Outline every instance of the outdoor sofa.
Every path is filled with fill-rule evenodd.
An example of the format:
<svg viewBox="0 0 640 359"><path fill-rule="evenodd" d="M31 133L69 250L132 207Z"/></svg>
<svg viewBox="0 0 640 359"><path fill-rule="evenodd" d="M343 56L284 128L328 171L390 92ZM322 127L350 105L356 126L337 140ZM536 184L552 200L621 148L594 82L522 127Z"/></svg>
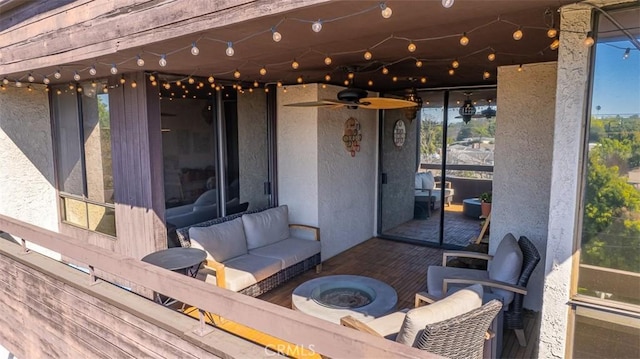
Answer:
<svg viewBox="0 0 640 359"><path fill-rule="evenodd" d="M321 267L319 229L311 226L289 223L287 205L277 207L236 214L177 229L178 238L183 247L203 248L207 253L206 265L200 270L198 277L208 282L230 290L255 297L261 295L294 277L314 267L319 271ZM305 232L311 236L300 236Z"/></svg>

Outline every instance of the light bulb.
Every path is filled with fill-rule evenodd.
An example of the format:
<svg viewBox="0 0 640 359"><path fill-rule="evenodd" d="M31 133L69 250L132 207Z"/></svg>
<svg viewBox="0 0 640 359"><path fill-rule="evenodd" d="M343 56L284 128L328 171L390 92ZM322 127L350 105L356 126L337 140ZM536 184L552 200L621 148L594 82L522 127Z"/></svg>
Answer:
<svg viewBox="0 0 640 359"><path fill-rule="evenodd" d="M153 82L154 80L155 82L156 78L152 73L149 77L149 80Z"/></svg>
<svg viewBox="0 0 640 359"><path fill-rule="evenodd" d="M345 86L349 86L350 83L349 80L344 80L344 82L343 82Z"/></svg>
<svg viewBox="0 0 640 359"><path fill-rule="evenodd" d="M366 51L363 56L365 60L371 60L372 58L372 53L370 51Z"/></svg>
<svg viewBox="0 0 640 359"><path fill-rule="evenodd" d="M327 56L326 56L324 60L324 62L327 66L331 65L332 61L331 57Z"/></svg>
<svg viewBox="0 0 640 359"><path fill-rule="evenodd" d="M105 86L103 86L103 93L108 93L108 88L105 84Z"/></svg>
<svg viewBox="0 0 640 359"><path fill-rule="evenodd" d="M557 35L557 30L554 28L549 28L547 32L547 36L550 38L555 38Z"/></svg>
<svg viewBox="0 0 640 359"><path fill-rule="evenodd" d="M373 81L371 80L368 81L368 86L373 86Z"/></svg>
<svg viewBox="0 0 640 359"><path fill-rule="evenodd" d="M331 80L331 76L328 74L326 74L325 77L324 76L326 82L332 81Z"/></svg>
<svg viewBox="0 0 640 359"><path fill-rule="evenodd" d="M523 71L523 67L522 64L520 64L517 69L518 72L522 72Z"/></svg>
<svg viewBox="0 0 640 359"><path fill-rule="evenodd" d="M496 54L492 52L493 53L489 53L487 56L487 59L490 61L494 61L496 57Z"/></svg>
<svg viewBox="0 0 640 359"><path fill-rule="evenodd" d="M462 36L459 41L460 45L465 46L467 46L469 42L469 38L466 35L466 31Z"/></svg>
<svg viewBox="0 0 640 359"><path fill-rule="evenodd" d="M454 0L442 0L442 6L445 8L449 8L453 6L454 2Z"/></svg>
<svg viewBox="0 0 640 359"><path fill-rule="evenodd" d="M151 85L155 87L156 85L157 87L157 82L156 81L152 81L151 84Z"/></svg>
<svg viewBox="0 0 640 359"><path fill-rule="evenodd" d="M235 70L233 74L234 78L238 79L239 78L241 77L241 72L240 74L239 70Z"/></svg>
<svg viewBox="0 0 640 359"><path fill-rule="evenodd" d="M164 54L162 54L160 59L159 61L159 65L162 67L166 67L167 65L166 55Z"/></svg>
<svg viewBox="0 0 640 359"><path fill-rule="evenodd" d="M282 87L283 85L281 81L278 81L277 83L277 87Z"/></svg>
<svg viewBox="0 0 640 359"><path fill-rule="evenodd" d="M303 79L300 75L297 79L298 84L299 83L302 83L303 81Z"/></svg>
<svg viewBox="0 0 640 359"><path fill-rule="evenodd" d="M234 51L232 42L228 42L227 45L228 45L225 51L226 55L231 57L232 56L235 54L235 51Z"/></svg>
<svg viewBox="0 0 640 359"><path fill-rule="evenodd" d="M208 82L210 83L214 83L215 80L213 76L209 76L208 78Z"/></svg>
<svg viewBox="0 0 640 359"><path fill-rule="evenodd" d="M57 92L56 93L57 95L61 95L62 91L59 89L55 91Z"/></svg>
<svg viewBox="0 0 640 359"><path fill-rule="evenodd" d="M0 90L5 91L6 89L5 85L3 84L4 85L0 85ZM48 92L48 87L46 88L47 90Z"/></svg>
<svg viewBox="0 0 640 359"><path fill-rule="evenodd" d="M188 83L190 84L194 84L195 82L195 80L191 77L188 78Z"/></svg>
<svg viewBox="0 0 640 359"><path fill-rule="evenodd" d="M411 41L407 48L409 52L415 52L417 48L415 44L412 42Z"/></svg>
<svg viewBox="0 0 640 359"><path fill-rule="evenodd" d="M136 81L132 81L131 86L132 88L136 88L137 86L137 85Z"/></svg>
<svg viewBox="0 0 640 359"><path fill-rule="evenodd" d="M591 31L589 31L586 36L586 37L583 42L586 47L590 47L594 45L594 40Z"/></svg>
<svg viewBox="0 0 640 359"><path fill-rule="evenodd" d="M523 33L521 29L519 27L513 34L513 39L517 41L522 39L523 35Z"/></svg>
<svg viewBox="0 0 640 359"><path fill-rule="evenodd" d="M266 75L267 71L266 67L263 66L259 71L259 74L262 76Z"/></svg>
<svg viewBox="0 0 640 359"><path fill-rule="evenodd" d="M76 87L72 84L69 84L68 88L71 90L74 90L75 88Z"/></svg>
<svg viewBox="0 0 640 359"><path fill-rule="evenodd" d="M292 63L291 62L291 67L294 69L298 69L299 67L299 63L294 59Z"/></svg>
<svg viewBox="0 0 640 359"><path fill-rule="evenodd" d="M143 58L142 60L142 57L138 55L137 58L136 62L137 66L141 67L144 66L145 62Z"/></svg>
<svg viewBox="0 0 640 359"><path fill-rule="evenodd" d="M43 80L43 83L46 85L48 85L50 82L49 78L45 77Z"/></svg>
<svg viewBox="0 0 640 359"><path fill-rule="evenodd" d="M267 87L265 87L264 90L265 93L268 93L269 92L269 88Z"/></svg>
<svg viewBox="0 0 640 359"><path fill-rule="evenodd" d="M95 76L97 74L97 70L96 70L95 66L92 66L89 70L89 72L91 76Z"/></svg>
<svg viewBox="0 0 640 359"><path fill-rule="evenodd" d="M426 77L422 77L420 80L421 83L425 84L427 82L427 78Z"/></svg>
<svg viewBox="0 0 640 359"><path fill-rule="evenodd" d="M349 80L350 79L352 79L356 76L355 75L353 72L349 72L347 76Z"/></svg>
<svg viewBox="0 0 640 359"><path fill-rule="evenodd" d="M483 75L483 79L487 79L490 78L490 73L488 71L484 71Z"/></svg>
<svg viewBox="0 0 640 359"><path fill-rule="evenodd" d="M92 80L91 85L93 88L97 87L97 84L94 80L93 82Z"/></svg>
<svg viewBox="0 0 640 359"><path fill-rule="evenodd" d="M202 82L198 82L198 83L197 87L200 88L204 87L204 83Z"/></svg>
<svg viewBox="0 0 640 359"><path fill-rule="evenodd" d="M387 19L391 17L392 15L392 9L385 4L386 3L381 3L380 6L381 10L381 14L383 18Z"/></svg>
<svg viewBox="0 0 640 359"><path fill-rule="evenodd" d="M254 81L253 86L255 87L259 87L259 85L258 81Z"/></svg>
<svg viewBox="0 0 640 359"><path fill-rule="evenodd" d="M455 74L455 70L453 69L449 69L448 72L449 75L453 75Z"/></svg>
<svg viewBox="0 0 640 359"><path fill-rule="evenodd" d="M35 79L30 72L28 75L28 78L27 78L29 82L33 82Z"/></svg>
<svg viewBox="0 0 640 359"><path fill-rule="evenodd" d="M116 65L114 63L110 69L110 73L113 75L117 74L118 70Z"/></svg>
<svg viewBox="0 0 640 359"><path fill-rule="evenodd" d="M120 83L121 84L125 84L126 82L126 78L125 80L124 75L122 75L119 81Z"/></svg>
<svg viewBox="0 0 640 359"><path fill-rule="evenodd" d="M554 40L550 45L550 49L552 50L556 50L560 47L559 46L560 43L558 39L554 39Z"/></svg>
<svg viewBox="0 0 640 359"><path fill-rule="evenodd" d="M80 76L77 72L75 72L73 77L75 81L80 81L81 77Z"/></svg>
<svg viewBox="0 0 640 359"><path fill-rule="evenodd" d="M176 86L179 86L179 88L182 84L183 83L179 80L176 81Z"/></svg>
<svg viewBox="0 0 640 359"><path fill-rule="evenodd" d="M5 76L2 81L3 84L6 85L10 82L9 81Z"/></svg>
<svg viewBox="0 0 640 359"><path fill-rule="evenodd" d="M312 30L317 33L319 33L322 29L322 21L320 20L316 20L312 25Z"/></svg>
<svg viewBox="0 0 640 359"><path fill-rule="evenodd" d="M393 82L397 82L398 81L398 77L397 76L393 76L392 79Z"/></svg>
<svg viewBox="0 0 640 359"><path fill-rule="evenodd" d="M457 69L459 66L459 62L456 60L454 60L451 65L454 69Z"/></svg>
<svg viewBox="0 0 640 359"><path fill-rule="evenodd" d="M32 92L32 88L31 85L28 85L27 88L29 92Z"/></svg>
<svg viewBox="0 0 640 359"><path fill-rule="evenodd" d="M382 72L385 76L386 75L389 73L389 70L385 67L382 68Z"/></svg>
<svg viewBox="0 0 640 359"><path fill-rule="evenodd" d="M190 50L192 55L195 56L199 55L200 51L198 47L197 48L195 41L194 43L193 41L191 50Z"/></svg>
<svg viewBox="0 0 640 359"><path fill-rule="evenodd" d="M272 38L274 42L279 42L282 40L282 36L281 33L278 32L275 27L272 27L271 32L272 30Z"/></svg>
<svg viewBox="0 0 640 359"><path fill-rule="evenodd" d="M421 60L417 60L415 64L417 66L415 67L421 68L423 66L423 62Z"/></svg>
<svg viewBox="0 0 640 359"><path fill-rule="evenodd" d="M20 81L16 81L15 84L16 87L22 87L22 83Z"/></svg>
<svg viewBox="0 0 640 359"><path fill-rule="evenodd" d="M626 48L626 49L623 55L623 60L625 60L629 58L630 54L630 48Z"/></svg>
<svg viewBox="0 0 640 359"><path fill-rule="evenodd" d="M60 70L57 70L54 74L54 78L56 79L60 79L61 78L61 74Z"/></svg>

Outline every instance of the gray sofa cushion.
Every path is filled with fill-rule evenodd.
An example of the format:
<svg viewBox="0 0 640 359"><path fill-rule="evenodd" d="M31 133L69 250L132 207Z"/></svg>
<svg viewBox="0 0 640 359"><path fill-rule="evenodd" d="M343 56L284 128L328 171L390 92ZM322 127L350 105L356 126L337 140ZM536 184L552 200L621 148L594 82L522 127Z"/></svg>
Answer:
<svg viewBox="0 0 640 359"><path fill-rule="evenodd" d="M285 268L302 261L320 252L321 248L320 242L315 240L300 239L298 238L293 237L255 249L249 251L250 254L262 256L281 260L283 268Z"/></svg>
<svg viewBox="0 0 640 359"><path fill-rule="evenodd" d="M246 214L241 217L244 225L244 229L248 248L250 250L258 248L289 238L290 234L289 230L288 211L288 207L285 205L259 212L251 214Z"/></svg>
<svg viewBox="0 0 640 359"><path fill-rule="evenodd" d="M442 291L443 287L443 278L461 278L485 280L489 278L488 272L484 270L454 267L433 266L429 266L427 272L427 283L428 293L438 298L445 297Z"/></svg>
<svg viewBox="0 0 640 359"><path fill-rule="evenodd" d="M431 304L410 310L406 315L395 341L401 343L415 347L417 344L417 340L422 334L426 325L443 321L468 312L474 309L478 308L482 305L483 287L479 283L456 292L443 299Z"/></svg>
<svg viewBox="0 0 640 359"><path fill-rule="evenodd" d="M226 288L237 292L270 276L276 273L282 269L281 260L248 254L225 261Z"/></svg>
<svg viewBox="0 0 640 359"><path fill-rule="evenodd" d="M191 247L202 249L207 252L207 257L221 263L228 260L248 253L247 245L242 220L238 218L231 221L226 222L206 227L191 227L189 230L189 235L191 239Z"/></svg>
<svg viewBox="0 0 640 359"><path fill-rule="evenodd" d="M509 232L499 244L493 257L489 265L489 278L493 280L502 281L511 284L516 284L520 276L522 268L523 256L522 252L515 237ZM509 291L492 288L492 292L504 298L503 302L505 306L512 302L514 293Z"/></svg>

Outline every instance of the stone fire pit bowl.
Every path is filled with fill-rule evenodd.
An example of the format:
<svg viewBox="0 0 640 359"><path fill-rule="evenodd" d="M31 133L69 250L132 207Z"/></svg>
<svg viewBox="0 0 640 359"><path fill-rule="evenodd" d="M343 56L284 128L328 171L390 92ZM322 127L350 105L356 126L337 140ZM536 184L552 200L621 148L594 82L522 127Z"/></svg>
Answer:
<svg viewBox="0 0 640 359"><path fill-rule="evenodd" d="M392 287L385 283L369 277L352 275L332 275L309 280L297 287L292 293L292 309L332 322L339 324L341 317L350 315L363 322L369 321L395 310L397 303L397 293Z"/></svg>

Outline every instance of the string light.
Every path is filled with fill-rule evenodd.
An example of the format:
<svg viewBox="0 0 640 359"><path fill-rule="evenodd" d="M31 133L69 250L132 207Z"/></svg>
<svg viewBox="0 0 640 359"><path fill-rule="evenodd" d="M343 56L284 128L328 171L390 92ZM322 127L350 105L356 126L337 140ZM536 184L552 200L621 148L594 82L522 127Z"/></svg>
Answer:
<svg viewBox="0 0 640 359"><path fill-rule="evenodd" d="M426 77L422 77L420 80L421 83L424 84L427 82L427 78Z"/></svg>
<svg viewBox="0 0 640 359"><path fill-rule="evenodd" d="M234 78L238 79L242 76L241 75L240 71L236 69L233 74Z"/></svg>
<svg viewBox="0 0 640 359"><path fill-rule="evenodd" d="M262 77L263 76L267 74L267 70L266 67L263 66L259 71L259 73Z"/></svg>
<svg viewBox="0 0 640 359"><path fill-rule="evenodd" d="M332 61L331 57L327 56L326 56L324 60L324 62L327 66L331 65Z"/></svg>
<svg viewBox="0 0 640 359"><path fill-rule="evenodd" d="M54 77L55 79L59 79L61 78L61 74L60 70L56 70L55 74L54 72ZM116 71L117 73L117 68Z"/></svg>
<svg viewBox="0 0 640 359"><path fill-rule="evenodd" d="M316 20L318 21L313 22L312 27L312 31L319 33L322 29L323 25L321 20Z"/></svg>
<svg viewBox="0 0 640 359"><path fill-rule="evenodd" d="M119 79L120 84L124 84L126 83L126 79L125 79L124 75L121 75L120 81Z"/></svg>
<svg viewBox="0 0 640 359"><path fill-rule="evenodd" d="M349 80L344 80L344 82L343 82L345 86L349 86L350 83Z"/></svg>
<svg viewBox="0 0 640 359"><path fill-rule="evenodd" d="M364 59L367 60L371 60L372 58L372 54L371 52L367 50L363 55Z"/></svg>
<svg viewBox="0 0 640 359"><path fill-rule="evenodd" d="M135 80L133 82L132 80L131 86L132 88L136 88L137 86L137 84Z"/></svg>
<svg viewBox="0 0 640 359"><path fill-rule="evenodd" d="M368 81L368 86L373 86L373 81L371 80Z"/></svg>
<svg viewBox="0 0 640 359"><path fill-rule="evenodd" d="M490 61L494 61L496 59L496 55L493 51L487 55L487 59Z"/></svg>
<svg viewBox="0 0 640 359"><path fill-rule="evenodd" d="M484 71L483 75L483 79L485 79L485 80L490 78L491 75L490 74L488 71Z"/></svg>
<svg viewBox="0 0 640 359"><path fill-rule="evenodd" d="M325 77L325 81L327 82L331 81L331 77L330 74L326 74Z"/></svg>
<svg viewBox="0 0 640 359"><path fill-rule="evenodd" d="M454 2L454 0L442 0L442 6L445 8L451 8L453 6Z"/></svg>
<svg viewBox="0 0 640 359"><path fill-rule="evenodd" d="M62 91L59 89L57 89L56 92L57 95L61 95Z"/></svg>
<svg viewBox="0 0 640 359"><path fill-rule="evenodd" d="M3 84L6 85L10 82L9 81L5 76L2 81Z"/></svg>
<svg viewBox="0 0 640 359"><path fill-rule="evenodd" d="M187 81L188 81L189 84L194 84L195 82L195 80L191 77L189 77Z"/></svg>
<svg viewBox="0 0 640 359"><path fill-rule="evenodd" d="M303 81L302 75L301 77L300 75L297 79L298 84L299 83L302 83Z"/></svg>
<svg viewBox="0 0 640 359"><path fill-rule="evenodd" d="M3 83L3 85L0 85L0 89L3 91L7 90L6 89L6 87Z"/></svg>
<svg viewBox="0 0 640 359"><path fill-rule="evenodd" d="M593 38L593 34L592 31L588 31L590 32L587 32L586 37L583 42L586 47L590 47L594 45L595 42Z"/></svg>
<svg viewBox="0 0 640 359"><path fill-rule="evenodd" d="M199 55L200 51L198 47L196 46L196 42L194 42L193 41L192 46L190 51L193 56L195 56Z"/></svg>
<svg viewBox="0 0 640 359"><path fill-rule="evenodd" d="M299 67L299 63L294 59L292 63L291 62L291 67L294 69L298 69Z"/></svg>
<svg viewBox="0 0 640 359"><path fill-rule="evenodd" d="M73 76L73 79L76 81L80 81L81 78L77 71L76 71Z"/></svg>
<svg viewBox="0 0 640 359"><path fill-rule="evenodd" d="M551 46L549 46L551 50L556 50L560 47L559 46L560 43L558 39L554 39L554 41L549 45Z"/></svg>
<svg viewBox="0 0 640 359"><path fill-rule="evenodd" d="M448 72L449 75L453 76L455 74L455 70L453 69L449 69Z"/></svg>
<svg viewBox="0 0 640 359"><path fill-rule="evenodd" d="M630 54L630 48L626 48L626 49L623 55L623 60L627 60L629 58Z"/></svg>
<svg viewBox="0 0 640 359"><path fill-rule="evenodd" d="M48 85L50 83L50 79L48 77L44 77L43 82L43 84Z"/></svg>
<svg viewBox="0 0 640 359"><path fill-rule="evenodd" d="M32 88L31 85L28 85L27 88L28 91L31 92L32 92Z"/></svg>
<svg viewBox="0 0 640 359"><path fill-rule="evenodd" d="M280 32L277 31L275 27L272 27L271 30L272 34L272 38L274 42L279 42L282 40L282 36Z"/></svg>
<svg viewBox="0 0 640 359"><path fill-rule="evenodd" d="M234 55L235 53L234 49L233 48L233 44L230 40L227 44L227 47L225 51L225 54L230 57Z"/></svg>
<svg viewBox="0 0 640 359"><path fill-rule="evenodd" d="M451 65L454 69L457 69L459 66L459 62L456 60L454 60Z"/></svg>
<svg viewBox="0 0 640 359"><path fill-rule="evenodd" d="M27 78L29 82L34 82L35 78L33 77L31 73L29 73L28 76L28 78Z"/></svg>
<svg viewBox="0 0 640 359"><path fill-rule="evenodd" d="M412 53L416 51L417 47L413 42L410 42L407 48L409 52L411 52Z"/></svg>
<svg viewBox="0 0 640 359"><path fill-rule="evenodd" d="M381 71L382 71L382 74L386 75L390 72L389 71L387 67L383 67Z"/></svg>
<svg viewBox="0 0 640 359"><path fill-rule="evenodd" d="M114 64L112 64L112 67L110 69L110 73L113 75L117 74L118 72L117 66ZM55 77L58 78L60 77Z"/></svg>
<svg viewBox="0 0 640 359"><path fill-rule="evenodd" d="M277 87L282 87L283 85L281 81L277 81Z"/></svg>
<svg viewBox="0 0 640 359"><path fill-rule="evenodd" d="M145 61L143 59L140 55L137 55L136 63L139 67L143 67L145 65Z"/></svg>
<svg viewBox="0 0 640 359"><path fill-rule="evenodd" d="M522 64L520 64L517 69L518 72L522 72L523 71L523 67Z"/></svg>
<svg viewBox="0 0 640 359"><path fill-rule="evenodd" d="M152 73L149 77L150 82L151 81L155 81L156 79L156 78Z"/></svg>
<svg viewBox="0 0 640 359"><path fill-rule="evenodd" d="M556 37L558 32L555 28L552 27L547 30L547 37L551 38L555 38Z"/></svg>
<svg viewBox="0 0 640 359"><path fill-rule="evenodd" d="M76 87L72 84L69 84L68 86L69 90L74 90L75 88Z"/></svg>
<svg viewBox="0 0 640 359"><path fill-rule="evenodd" d="M514 40L518 41L522 39L523 35L523 30L522 32L521 28L518 28L517 30L513 32L512 36Z"/></svg>
<svg viewBox="0 0 640 359"><path fill-rule="evenodd" d="M179 80L176 81L176 86L179 86L179 88L182 84L183 83ZM184 86L183 87L184 89Z"/></svg>
<svg viewBox="0 0 640 359"><path fill-rule="evenodd" d="M355 75L353 72L349 72L347 76L349 80L350 79L352 79L356 76Z"/></svg>
<svg viewBox="0 0 640 359"><path fill-rule="evenodd" d="M392 79L393 82L397 82L398 81L398 77L397 76L393 76Z"/></svg>
<svg viewBox="0 0 640 359"><path fill-rule="evenodd" d="M466 31L462 36L459 41L460 45L465 46L467 46L469 42L469 38L466 35Z"/></svg>
<svg viewBox="0 0 640 359"><path fill-rule="evenodd" d="M416 60L416 64L415 62L416 67L421 68L423 66L423 62L420 60Z"/></svg>
<svg viewBox="0 0 640 359"><path fill-rule="evenodd" d="M98 87L97 86L97 84L95 80L92 80L91 82L91 86L94 88Z"/></svg>
<svg viewBox="0 0 640 359"><path fill-rule="evenodd" d="M97 74L97 70L96 70L95 66L92 66L89 70L89 72L91 76L95 76Z"/></svg>
<svg viewBox="0 0 640 359"><path fill-rule="evenodd" d="M255 82L254 80L253 86L255 87L259 87L259 84L257 80Z"/></svg>
<svg viewBox="0 0 640 359"><path fill-rule="evenodd" d="M386 5L387 4L383 2L381 3L380 4L381 12L381 16L386 19L390 18L392 15L392 9Z"/></svg>

